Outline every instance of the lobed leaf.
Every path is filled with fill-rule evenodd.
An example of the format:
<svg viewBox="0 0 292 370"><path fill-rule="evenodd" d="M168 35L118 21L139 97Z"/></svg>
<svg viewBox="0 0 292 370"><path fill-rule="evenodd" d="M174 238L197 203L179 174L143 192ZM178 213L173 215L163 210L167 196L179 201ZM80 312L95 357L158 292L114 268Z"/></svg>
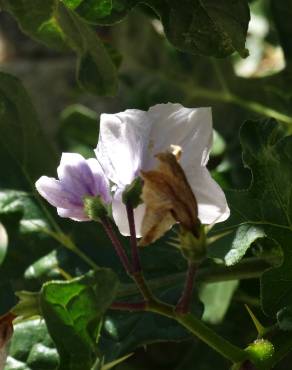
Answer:
<svg viewBox="0 0 292 370"><path fill-rule="evenodd" d="M60 356L59 370L90 370L96 361L98 355L97 345L102 316L111 303L116 294L118 283L116 276L110 269L100 269L93 273L89 273L81 277L68 281L52 281L44 284L41 291L41 306L46 323L50 334L54 341Z"/></svg>

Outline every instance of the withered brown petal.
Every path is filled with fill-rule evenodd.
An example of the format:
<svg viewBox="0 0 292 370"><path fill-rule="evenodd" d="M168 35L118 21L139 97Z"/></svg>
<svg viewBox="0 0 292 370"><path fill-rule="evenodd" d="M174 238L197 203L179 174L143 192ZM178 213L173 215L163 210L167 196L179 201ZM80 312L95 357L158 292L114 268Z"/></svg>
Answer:
<svg viewBox="0 0 292 370"><path fill-rule="evenodd" d="M198 224L198 210L197 203L183 170L177 161L176 156L169 152L156 154L160 164L156 170L145 172L141 170L141 175L144 181L142 198L146 206L146 210L142 224L142 238L139 245L146 245L152 243L163 235L176 222L180 222L186 229L194 231Z"/></svg>

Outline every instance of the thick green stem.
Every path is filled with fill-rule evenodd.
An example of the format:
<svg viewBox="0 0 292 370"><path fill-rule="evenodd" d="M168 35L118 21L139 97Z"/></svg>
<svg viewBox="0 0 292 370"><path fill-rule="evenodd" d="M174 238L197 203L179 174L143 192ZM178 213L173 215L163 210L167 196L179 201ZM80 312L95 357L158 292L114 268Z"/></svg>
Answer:
<svg viewBox="0 0 292 370"><path fill-rule="evenodd" d="M191 314L181 315L176 317L176 321L182 325L192 333L224 357L230 360L235 363L245 360L247 356L246 352L223 338L207 326L201 321Z"/></svg>
<svg viewBox="0 0 292 370"><path fill-rule="evenodd" d="M182 315L175 312L174 307L156 300L150 302L148 306L147 311L154 312L164 316L166 316L175 320L183 326L190 332L197 337L224 357L235 363L243 361L247 358L247 353L243 350L226 340L215 332L201 321L191 314Z"/></svg>

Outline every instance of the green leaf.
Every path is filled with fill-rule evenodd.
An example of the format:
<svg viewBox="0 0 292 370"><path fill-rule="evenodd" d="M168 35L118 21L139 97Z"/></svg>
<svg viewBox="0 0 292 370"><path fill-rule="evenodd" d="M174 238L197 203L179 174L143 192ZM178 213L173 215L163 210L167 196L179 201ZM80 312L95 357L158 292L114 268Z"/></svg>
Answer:
<svg viewBox="0 0 292 370"><path fill-rule="evenodd" d="M49 227L43 213L36 204L32 196L27 193L18 191L0 191L0 220L6 228L8 234L9 244L5 258L0 268L0 277L5 280L18 277L22 274L27 267L37 259L48 253L52 248L56 247L56 243L48 235L44 234L43 230Z"/></svg>
<svg viewBox="0 0 292 370"><path fill-rule="evenodd" d="M204 284L200 289L200 299L204 305L204 311L202 319L207 322L213 324L219 324L223 320L228 308L230 304L234 293L238 286L238 280L232 280L230 281L225 281L216 283Z"/></svg>
<svg viewBox="0 0 292 370"><path fill-rule="evenodd" d="M97 36L93 29L85 22L72 10L66 7L58 0L49 0L45 2L45 7L43 0L3 0L4 9L10 12L17 20L23 31L33 38L53 48L72 48L76 53L78 57L77 70L77 79L81 87L94 94L111 95L115 95L117 88L117 75L115 66L109 54L103 44ZM70 3L70 8L74 8L74 4Z"/></svg>
<svg viewBox="0 0 292 370"><path fill-rule="evenodd" d="M9 350L9 355L5 369L6 370L55 370L58 363L58 354L48 333L44 320L36 319L30 320L20 323L14 325L14 332Z"/></svg>
<svg viewBox="0 0 292 370"><path fill-rule="evenodd" d="M271 0L271 10L277 29L282 47L285 54L285 59L291 63L292 59L292 49L291 42L292 26L290 20L292 16L292 0Z"/></svg>
<svg viewBox="0 0 292 370"><path fill-rule="evenodd" d="M55 250L41 258L36 261L27 268L24 274L25 280L44 282L50 279L59 278L60 276L59 266L59 262L56 250Z"/></svg>
<svg viewBox="0 0 292 370"><path fill-rule="evenodd" d="M278 324L281 330L290 331L292 330L292 305L290 306L284 307L284 308L280 310L277 314L277 318Z"/></svg>
<svg viewBox="0 0 292 370"><path fill-rule="evenodd" d="M137 4L142 3L147 5L153 9L159 16L163 24L166 36L173 45L180 50L194 54L210 55L218 57L224 57L236 51L242 56L246 56L249 54L245 48L245 41L250 17L248 4L246 0L225 0L219 2L215 0L183 0L179 1L173 0L148 0L144 2L137 0L124 0L108 1L104 1L84 0L76 9L80 15L89 21L98 24L112 24L120 20Z"/></svg>
<svg viewBox="0 0 292 370"><path fill-rule="evenodd" d="M7 232L5 228L1 222L0 224L0 265L1 265L5 257L7 251L8 241L8 237Z"/></svg>
<svg viewBox="0 0 292 370"><path fill-rule="evenodd" d="M157 314L145 312L110 311L106 314L101 334L101 338L99 344L107 362L112 361L121 356L133 351L137 348L151 343L173 341L182 341L190 338L190 334L179 324L175 321ZM158 292L157 295L160 299L171 304L176 304L181 293L182 285L172 285L171 288L165 289ZM202 305L198 299L197 295L194 295L192 303L192 311L195 315L200 317L202 313ZM133 299L138 297L130 297Z"/></svg>
<svg viewBox="0 0 292 370"><path fill-rule="evenodd" d="M4 73L0 73L0 166L5 175L1 177L0 186L13 188L17 187L23 190L29 190L33 187L32 183L43 174L44 168L49 174L54 172L56 167L56 156L51 147L49 141L44 138L36 113L27 94L20 81L16 78L10 75Z"/></svg>
<svg viewBox="0 0 292 370"><path fill-rule="evenodd" d="M233 265L239 262L253 242L258 239L266 237L265 233L261 227L260 227L247 224L240 226L237 230L231 246L231 248L225 256L224 259L226 265L229 266Z"/></svg>
<svg viewBox="0 0 292 370"><path fill-rule="evenodd" d="M41 293L41 307L50 333L55 343L60 356L59 370L69 370L77 369L90 370L95 362L98 355L97 346L97 339L102 315L109 306L116 295L118 284L115 274L110 269L101 269L93 273L89 273L81 277L66 282L60 281L54 281L44 284Z"/></svg>
<svg viewBox="0 0 292 370"><path fill-rule="evenodd" d="M243 150L243 160L245 164L252 172L252 182L250 188L244 191L230 192L228 198L232 217L224 224L228 228L236 227L238 224L256 227L255 237L262 237L265 235L283 250L283 263L278 267L266 271L261 278L261 297L263 310L270 315L274 315L284 307L292 304L292 250L290 244L292 236L292 209L291 205L292 161L292 136L284 136L281 128L274 119L264 121L249 121L244 124L241 130L241 142ZM248 237L246 241L239 234L239 238L233 242L238 246L238 250L247 250L247 241L251 242L256 238Z"/></svg>
<svg viewBox="0 0 292 370"><path fill-rule="evenodd" d="M224 57L238 51L240 55L244 57L248 55L245 45L245 40L250 17L248 5L246 1L238 0L225 0L219 2L215 0L183 0L179 2L172 0L168 0L166 4L161 2L156 9L155 4L158 2L153 1L155 9L159 12L164 28L167 37L172 44L179 49L194 54L199 54L220 57Z"/></svg>
<svg viewBox="0 0 292 370"><path fill-rule="evenodd" d="M113 9L113 4L117 1L107 0L79 0L78 5L74 7L77 12L83 17L89 21L93 21L93 22L97 19L106 17L110 15ZM68 3L72 3L72 0L63 0L68 7ZM74 2L77 3L77 1Z"/></svg>
<svg viewBox="0 0 292 370"><path fill-rule="evenodd" d="M78 152L86 157L92 157L92 150L96 145L98 138L98 116L96 112L82 105L77 104L77 105L68 106L61 114L58 135L60 142L61 142L63 151L74 152Z"/></svg>

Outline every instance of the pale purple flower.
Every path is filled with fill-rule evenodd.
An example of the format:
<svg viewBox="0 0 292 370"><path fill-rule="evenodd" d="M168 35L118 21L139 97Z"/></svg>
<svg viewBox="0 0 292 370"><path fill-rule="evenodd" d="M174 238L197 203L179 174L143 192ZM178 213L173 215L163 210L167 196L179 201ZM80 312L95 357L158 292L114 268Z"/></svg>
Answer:
<svg viewBox="0 0 292 370"><path fill-rule="evenodd" d="M115 185L114 190L115 191L112 205L113 217L122 235L129 235L129 230L125 207L122 203L122 194L126 186L132 182L135 177L139 175L140 170L146 170L153 169L156 165L155 154L168 150L172 144L182 147L182 156L180 162L198 202L199 218L203 224L210 224L223 221L228 218L230 213L224 193L220 187L212 178L206 166L211 148L213 135L211 108L186 108L179 104L157 104L146 111L130 109L116 114L101 114L99 141L95 152L98 160L101 164L106 175ZM144 213L144 205L140 205L135 210L135 218L137 234L140 237L140 228Z"/></svg>
<svg viewBox="0 0 292 370"><path fill-rule="evenodd" d="M73 153L63 153L60 164L57 170L58 179L42 176L35 184L37 190L50 204L57 208L57 212L59 216L72 219L76 221L90 221L85 213L83 207L83 200L84 196L100 196L105 203L111 203L111 197L109 187L109 183L98 161L95 158L85 159L79 154Z"/></svg>

